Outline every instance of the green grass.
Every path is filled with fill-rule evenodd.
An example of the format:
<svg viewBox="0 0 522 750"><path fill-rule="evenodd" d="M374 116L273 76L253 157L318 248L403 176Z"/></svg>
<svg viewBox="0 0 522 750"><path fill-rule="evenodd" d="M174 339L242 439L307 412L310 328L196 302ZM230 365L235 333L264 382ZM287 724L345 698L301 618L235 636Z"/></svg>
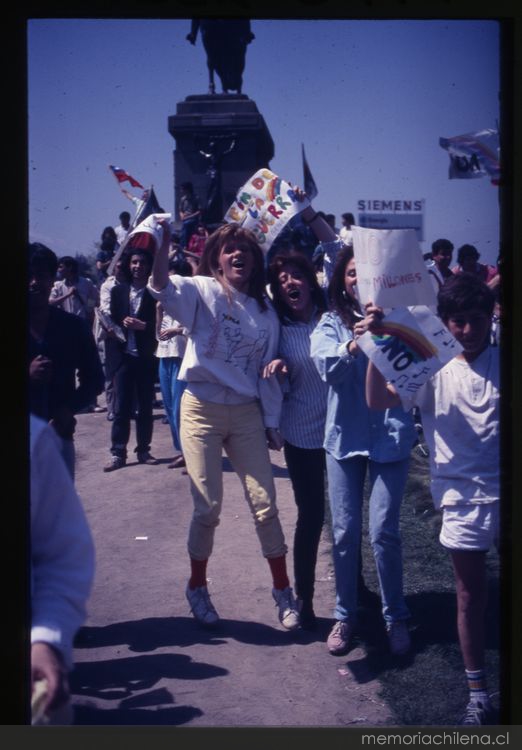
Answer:
<svg viewBox="0 0 522 750"><path fill-rule="evenodd" d="M380 609L380 600L376 597L368 607L362 609L358 628L359 638L368 653L368 666L382 684L381 695L390 707L398 725L450 725L456 723L467 702L467 689L456 631L456 602L452 566L448 555L439 543L440 513L434 510L429 489L428 459L415 447L401 512L401 530L403 550L405 598L412 615L410 623L413 647L412 654L400 660L389 655ZM487 555L489 595L486 642L486 665L490 692L498 697L500 660L499 655L500 628L499 623L499 560L495 552ZM368 539L367 503L365 503L362 549L364 578L367 585L375 594L379 592L373 556Z"/></svg>

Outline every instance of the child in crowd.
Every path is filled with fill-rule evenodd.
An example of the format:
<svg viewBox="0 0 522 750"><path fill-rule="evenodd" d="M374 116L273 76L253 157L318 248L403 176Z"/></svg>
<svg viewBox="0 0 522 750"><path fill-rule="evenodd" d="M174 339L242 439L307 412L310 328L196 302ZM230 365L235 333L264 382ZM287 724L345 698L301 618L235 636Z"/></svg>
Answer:
<svg viewBox="0 0 522 750"><path fill-rule="evenodd" d="M421 412L425 438L429 448L431 475L431 490L435 506L442 509L441 543L451 554L456 585L458 635L469 688L469 702L460 723L472 725L496 723L486 685L485 664L485 615L487 599L486 554L492 544L497 544L499 517L499 348L490 345L490 332L495 294L476 275L462 272L447 280L438 293L438 314L463 349L416 392L414 399L404 407L418 406ZM366 393L369 406L377 409L390 408L401 403L397 392L370 362L367 374ZM365 308L370 327L377 330L383 314L381 309L370 303Z"/></svg>

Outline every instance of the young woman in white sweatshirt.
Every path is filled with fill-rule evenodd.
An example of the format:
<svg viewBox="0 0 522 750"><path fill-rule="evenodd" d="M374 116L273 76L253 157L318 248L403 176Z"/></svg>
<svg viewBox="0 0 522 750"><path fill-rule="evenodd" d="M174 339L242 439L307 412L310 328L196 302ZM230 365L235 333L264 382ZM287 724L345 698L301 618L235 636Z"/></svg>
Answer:
<svg viewBox="0 0 522 750"><path fill-rule="evenodd" d="M281 391L276 377L262 379L262 368L276 356L279 336L279 320L265 294L264 257L253 233L234 224L224 225L211 235L205 248L198 275L193 277L168 276L168 226L165 222L162 244L155 256L149 287L151 294L162 303L164 310L188 330L188 343L179 377L187 382L181 405L181 440L194 503L194 510L188 538L191 572L186 593L194 617L204 625L214 625L219 619L208 593L206 575L207 563L212 551L215 529L219 522L223 494L222 453L224 449L243 485L264 555L268 561L273 579L273 593L281 624L289 630L299 626L299 617L286 569L286 546L276 506L274 481L268 448L281 449L282 441L278 428L281 405Z"/></svg>

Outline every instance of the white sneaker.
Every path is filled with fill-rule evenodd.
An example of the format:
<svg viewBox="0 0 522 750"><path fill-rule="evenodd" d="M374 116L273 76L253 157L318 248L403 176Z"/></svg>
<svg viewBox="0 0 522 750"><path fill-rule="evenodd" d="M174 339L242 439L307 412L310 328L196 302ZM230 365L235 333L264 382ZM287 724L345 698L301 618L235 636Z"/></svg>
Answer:
<svg viewBox="0 0 522 750"><path fill-rule="evenodd" d="M327 639L327 647L330 654L335 655L343 655L347 653L349 649L351 640L353 633L353 626L351 622L347 621L336 621Z"/></svg>
<svg viewBox="0 0 522 750"><path fill-rule="evenodd" d="M489 701L474 700L469 702L463 715L459 721L459 725L491 725L497 723L495 712Z"/></svg>
<svg viewBox="0 0 522 750"><path fill-rule="evenodd" d="M207 586L201 586L191 590L187 584L186 592L186 596L189 603L192 614L201 624L209 626L214 625L219 621L219 617L211 601Z"/></svg>
<svg viewBox="0 0 522 750"><path fill-rule="evenodd" d="M298 609L291 587L287 587L282 590L272 588L272 594L278 608L278 616L281 623L286 629L291 630L295 629L299 627L299 614Z"/></svg>

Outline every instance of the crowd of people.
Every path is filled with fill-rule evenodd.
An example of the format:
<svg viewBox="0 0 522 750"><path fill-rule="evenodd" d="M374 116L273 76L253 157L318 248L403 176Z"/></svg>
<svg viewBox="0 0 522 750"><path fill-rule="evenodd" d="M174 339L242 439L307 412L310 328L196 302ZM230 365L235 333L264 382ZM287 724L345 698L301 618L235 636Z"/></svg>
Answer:
<svg viewBox="0 0 522 750"><path fill-rule="evenodd" d="M137 463L158 465L151 452L155 384L159 383L165 415L172 435L173 457L167 468L180 468L188 475L193 503L192 522L187 530L188 572L186 595L193 617L204 627L214 627L220 619L207 587L207 571L223 501L221 454L225 451L244 489L271 579L271 590L282 628L315 629L314 586L317 554L328 501L331 511L335 592L333 624L325 645L332 656L347 654L356 631L361 582L362 510L367 486L369 537L377 571L382 613L391 653L400 658L412 650L403 585L403 566L399 517L412 449L418 440L412 406L418 410L429 451L433 502L442 511L441 544L449 551L454 569L458 613L457 628L470 696L461 724L495 723L486 685L484 642L486 596L485 555L498 541L499 507L499 406L500 276L498 268L479 263L478 249L466 243L457 252L457 265L451 268L454 246L447 238L434 241L425 263L438 296L438 315L462 347L462 352L435 374L406 406L357 344L364 332L378 330L385 312L372 303L360 304L353 244L354 215L343 213L341 230L335 228L335 217L306 206L266 259L252 232L234 224L224 224L208 233L190 183L184 183L180 205L181 235L173 234L169 222L161 220L159 236L131 230L130 215L122 211L118 228L105 227L96 261L96 283L80 275L77 261L35 242L29 246L29 370L32 450L41 450L42 436L53 431L53 462L63 461L67 471L49 477L35 457L32 493L35 522L44 524L44 497L56 494L59 481L83 546L61 537L56 543L77 546L70 575L74 578L80 549L85 549L85 571L64 651L55 636L33 620L33 677L51 680L47 706L54 707L65 694L72 635L81 622L92 578L92 546L74 491L74 414L99 408L96 399L104 392L110 429L107 473L125 468L134 421ZM293 586L287 568L288 549L278 513L269 449L283 450L298 513L292 547ZM34 575L46 571L33 544ZM117 248L124 241L126 251L112 264Z"/></svg>

